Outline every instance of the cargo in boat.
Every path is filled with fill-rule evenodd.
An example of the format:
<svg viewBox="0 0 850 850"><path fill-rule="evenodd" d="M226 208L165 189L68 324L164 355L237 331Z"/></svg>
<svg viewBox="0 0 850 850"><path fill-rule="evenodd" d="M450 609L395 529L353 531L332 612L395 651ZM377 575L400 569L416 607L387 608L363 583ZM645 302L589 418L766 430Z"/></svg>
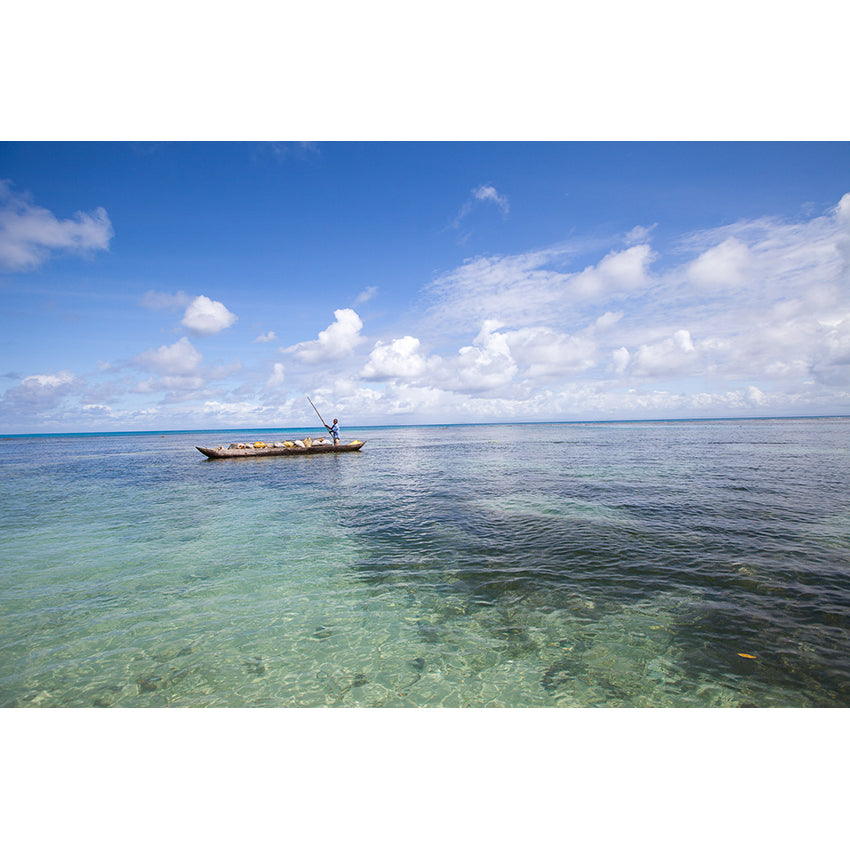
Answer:
<svg viewBox="0 0 850 850"><path fill-rule="evenodd" d="M220 446L211 448L196 446L197 450L210 459L271 456L317 454L351 452L359 451L367 441L355 440L349 443L336 445L325 439L314 440L309 437L303 440L290 440L269 442L261 441L238 443L231 443L228 447Z"/></svg>

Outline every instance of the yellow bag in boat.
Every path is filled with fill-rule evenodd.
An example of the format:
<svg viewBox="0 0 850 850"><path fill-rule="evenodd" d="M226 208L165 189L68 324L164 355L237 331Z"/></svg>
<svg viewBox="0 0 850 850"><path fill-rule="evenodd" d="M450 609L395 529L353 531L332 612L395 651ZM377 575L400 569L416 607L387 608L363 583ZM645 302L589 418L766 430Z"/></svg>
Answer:
<svg viewBox="0 0 850 850"><path fill-rule="evenodd" d="M254 444L254 448L262 448L266 447L266 443L262 441L256 441Z"/></svg>
<svg viewBox="0 0 850 850"><path fill-rule="evenodd" d="M353 440L350 444L351 445L359 445L361 441L357 440Z"/></svg>
<svg viewBox="0 0 850 850"><path fill-rule="evenodd" d="M289 448L290 448L294 447L294 443L290 441L284 441L284 447Z"/></svg>
<svg viewBox="0 0 850 850"><path fill-rule="evenodd" d="M308 437L303 440L305 447L309 447L308 448L312 446L312 438Z"/></svg>

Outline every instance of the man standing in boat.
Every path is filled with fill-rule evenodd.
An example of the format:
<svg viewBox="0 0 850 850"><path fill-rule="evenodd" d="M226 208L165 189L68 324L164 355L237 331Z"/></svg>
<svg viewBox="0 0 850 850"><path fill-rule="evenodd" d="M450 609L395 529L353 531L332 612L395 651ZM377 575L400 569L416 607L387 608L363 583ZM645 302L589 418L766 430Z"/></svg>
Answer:
<svg viewBox="0 0 850 850"><path fill-rule="evenodd" d="M338 419L334 418L332 426L326 426L329 432L333 438L333 442L335 446L339 445L340 441Z"/></svg>

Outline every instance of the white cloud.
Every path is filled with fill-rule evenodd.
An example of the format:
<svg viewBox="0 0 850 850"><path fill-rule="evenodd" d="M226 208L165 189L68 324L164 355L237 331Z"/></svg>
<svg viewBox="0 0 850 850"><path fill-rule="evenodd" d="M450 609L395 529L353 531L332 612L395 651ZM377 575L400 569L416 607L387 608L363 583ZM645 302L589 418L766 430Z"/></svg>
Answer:
<svg viewBox="0 0 850 850"><path fill-rule="evenodd" d="M620 347L612 353L612 358L614 362L614 368L617 373L621 374L625 372L631 359L628 349L624 347Z"/></svg>
<svg viewBox="0 0 850 850"><path fill-rule="evenodd" d="M378 286L369 286L358 294L355 300L356 305L368 302L378 293Z"/></svg>
<svg viewBox="0 0 850 850"><path fill-rule="evenodd" d="M256 343L267 343L272 341L276 339L276 335L274 331L270 331L260 335L253 341Z"/></svg>
<svg viewBox="0 0 850 850"><path fill-rule="evenodd" d="M509 203L507 198L499 193L492 185L482 185L473 190L473 195L476 200L495 203L501 209L504 214L508 213L510 209Z"/></svg>
<svg viewBox="0 0 850 850"><path fill-rule="evenodd" d="M363 326L362 320L352 308L334 310L335 321L319 334L316 340L300 343L282 350L302 362L308 364L317 364L341 359L351 355L364 340L359 333Z"/></svg>
<svg viewBox="0 0 850 850"><path fill-rule="evenodd" d="M488 391L508 384L517 373L518 367L512 355L507 337L497 332L501 324L496 320L488 320L483 325L472 346L464 346L458 351L457 355L445 364L443 386L454 390L475 391Z"/></svg>
<svg viewBox="0 0 850 850"><path fill-rule="evenodd" d="M490 316L498 314L507 325L515 327L537 323L542 315L552 315L553 311L564 313L563 302L569 275L546 267L562 258L562 252L555 250L508 256L478 257L466 262L458 268L439 276L426 288L433 301L427 318L431 326L429 332L466 331L470 324L479 326Z"/></svg>
<svg viewBox="0 0 850 850"><path fill-rule="evenodd" d="M81 409L84 415L94 417L103 417L110 418L113 414L112 408L108 405L96 404L84 404Z"/></svg>
<svg viewBox="0 0 850 850"><path fill-rule="evenodd" d="M649 227L640 226L636 226L626 235L624 240L627 244L632 245L638 243L648 242L653 232L656 228L658 224L654 224Z"/></svg>
<svg viewBox="0 0 850 850"><path fill-rule="evenodd" d="M761 403L802 410L833 397L828 409L847 404L848 393L832 390L850 385L850 343L844 322L850 314L850 197L849 193L826 214L792 222L764 218L689 234L662 255L643 242L625 250L609 249L602 258L574 272L570 245L510 256L477 257L435 279L427 290L433 302L419 327L412 327L410 333L440 355L473 324L481 325L492 314L501 318L502 367L511 362L518 368L509 381L500 383L507 372L494 363L489 382L466 379L466 393L494 399L493 384L507 405L521 393L553 393L566 406L568 395L559 395L559 387L577 386L577 381L605 392L615 414L618 402L626 412L636 410L634 398L606 393L605 381L640 387L641 408L659 410L662 403L688 411L689 403L673 394L651 395L648 387L688 379L698 408L750 407L757 396L737 390L706 393L697 389L700 381L743 383L759 387ZM418 384L460 389L460 378L449 375L458 358L444 356L444 369L416 378ZM480 365L488 348L479 344L464 349L466 367ZM645 238L649 232L635 227L628 240Z"/></svg>
<svg viewBox="0 0 850 850"><path fill-rule="evenodd" d="M266 387L273 387L283 385L285 378L285 371L284 364L276 362L273 367L272 373L266 383Z"/></svg>
<svg viewBox="0 0 850 850"><path fill-rule="evenodd" d="M754 386L749 386L746 392L746 398L749 403L755 406L762 406L766 404L768 399L765 393L756 387Z"/></svg>
<svg viewBox="0 0 850 850"><path fill-rule="evenodd" d="M24 270L36 268L48 260L53 252L62 251L85 255L98 250L107 250L114 232L106 210L99 207L89 213L77 211L70 219L59 219L50 211L32 204L25 196L12 192L10 181L0 179L0 265L12 270Z"/></svg>
<svg viewBox="0 0 850 850"><path fill-rule="evenodd" d="M164 375L158 377L145 379L137 383L133 388L133 392L145 394L162 392L173 393L172 399L165 399L171 402L185 399L187 393L195 393L203 388L205 384L204 379L198 375Z"/></svg>
<svg viewBox="0 0 850 850"><path fill-rule="evenodd" d="M570 281L569 288L574 297L586 299L602 297L634 290L648 284L648 268L655 255L648 244L634 245L624 251L614 251L605 256L597 265L588 267Z"/></svg>
<svg viewBox="0 0 850 850"><path fill-rule="evenodd" d="M445 331L483 322L490 315L499 315L506 325L516 327L538 325L543 320L548 324L571 322L585 317L589 308L597 312L600 305L648 289L654 282L649 273L649 267L656 257L649 245L637 245L624 250L611 251L597 263L587 266L580 272L563 271L563 266L575 249L569 246L510 256L478 257L439 277L429 285L428 291L434 300L429 317L438 330Z"/></svg>
<svg viewBox="0 0 850 850"><path fill-rule="evenodd" d="M685 266L684 280L707 289L720 287L719 297L732 297L732 303L738 312L757 303L772 305L783 299L806 297L832 298L846 268L842 247L850 237L850 221L844 218L842 201L827 214L802 221L786 222L770 218L755 219L691 234L681 240L680 250L697 253L693 262ZM732 280L729 286L723 285L726 280ZM692 297L694 291L686 290Z"/></svg>
<svg viewBox="0 0 850 850"><path fill-rule="evenodd" d="M841 259L843 275L850 274L850 193L846 193L841 199L835 208L834 213L836 221L840 230L840 234L836 242L836 248Z"/></svg>
<svg viewBox="0 0 850 850"><path fill-rule="evenodd" d="M499 193L494 186L487 184L476 187L471 191L472 199L465 202L455 217L452 223L452 228L459 229L462 223L473 210L474 202L492 203L499 207L505 216L509 213L510 207L507 197ZM467 239L469 234L466 234Z"/></svg>
<svg viewBox="0 0 850 850"><path fill-rule="evenodd" d="M169 375L191 375L197 372L202 362L203 357L185 336L171 345L164 345L155 350L151 349L136 356L134 363L153 372Z"/></svg>
<svg viewBox="0 0 850 850"><path fill-rule="evenodd" d="M695 347L688 331L683 329L677 331L669 338L656 343L641 345L631 360L631 373L640 376L666 377L689 373L694 369L697 360Z"/></svg>
<svg viewBox="0 0 850 850"><path fill-rule="evenodd" d="M209 369L187 338L140 354L131 364L149 370L135 386L135 392L166 392L175 428L185 421L214 424L316 423L301 394L307 390L325 415L341 415L347 423L382 423L395 416L410 422L482 421L488 419L590 419L790 413L850 413L850 193L825 214L794 221L758 219L689 234L663 250L646 245L647 230L633 229L624 248L621 235L613 234L607 243L576 242L516 255L476 257L437 277L425 290L426 306L412 317L397 318L378 343L368 344L360 316L352 309L335 310L331 324L314 339L284 349L279 363L267 363L259 351L243 382L224 383L237 366ZM93 392L82 378L58 370L30 376L5 393L3 421L23 421L30 411L39 424L87 402L93 424L99 402L119 413L100 411L105 425L118 426L121 400L130 382L115 381L107 392ZM170 309L196 301L185 296L149 293L144 303L151 308ZM137 422L156 427L148 411ZM271 342L271 331L254 341Z"/></svg>
<svg viewBox="0 0 850 850"><path fill-rule="evenodd" d="M212 300L205 296L199 295L188 305L181 323L193 333L202 336L215 334L229 327L236 322L238 317L232 313L220 302Z"/></svg>
<svg viewBox="0 0 850 850"><path fill-rule="evenodd" d="M65 370L53 373L31 375L24 378L18 385L7 390L4 396L4 401L11 405L32 408L42 409L54 406L70 393L79 391L84 383L72 372Z"/></svg>
<svg viewBox="0 0 850 850"><path fill-rule="evenodd" d="M517 363L524 368L524 375L533 378L585 371L596 363L596 343L592 333L586 332L573 335L557 332L547 327L533 327L507 332L504 336Z"/></svg>
<svg viewBox="0 0 850 850"><path fill-rule="evenodd" d="M22 386L29 386L36 388L52 391L60 387L66 386L75 380L74 374L67 371L62 371L57 373L29 376L22 381Z"/></svg>
<svg viewBox="0 0 850 850"><path fill-rule="evenodd" d="M614 312L608 311L597 319L594 325L594 328L599 331L606 331L610 330L616 326L624 316L624 312Z"/></svg>
<svg viewBox="0 0 850 850"><path fill-rule="evenodd" d="M720 244L707 250L691 263L687 272L689 280L699 287L710 289L737 289L745 285L752 266L751 254L748 246L735 237L730 237Z"/></svg>
<svg viewBox="0 0 850 850"><path fill-rule="evenodd" d="M396 378L413 378L423 374L429 367L428 361L420 352L421 345L417 338L410 336L405 336L388 343L378 342L373 349L366 364L361 373L362 377L368 380L384 380ZM432 368L437 359L432 361Z"/></svg>

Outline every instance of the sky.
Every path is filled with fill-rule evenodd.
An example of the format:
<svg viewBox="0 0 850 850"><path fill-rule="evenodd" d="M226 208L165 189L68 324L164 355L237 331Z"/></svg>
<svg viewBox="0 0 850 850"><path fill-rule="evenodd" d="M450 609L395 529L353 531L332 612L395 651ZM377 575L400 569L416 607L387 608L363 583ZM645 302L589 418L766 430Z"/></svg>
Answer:
<svg viewBox="0 0 850 850"><path fill-rule="evenodd" d="M362 142L190 143L7 142L0 144L0 433L303 427L318 422L307 398L344 425L600 420L850 414L850 144L797 142Z"/></svg>

